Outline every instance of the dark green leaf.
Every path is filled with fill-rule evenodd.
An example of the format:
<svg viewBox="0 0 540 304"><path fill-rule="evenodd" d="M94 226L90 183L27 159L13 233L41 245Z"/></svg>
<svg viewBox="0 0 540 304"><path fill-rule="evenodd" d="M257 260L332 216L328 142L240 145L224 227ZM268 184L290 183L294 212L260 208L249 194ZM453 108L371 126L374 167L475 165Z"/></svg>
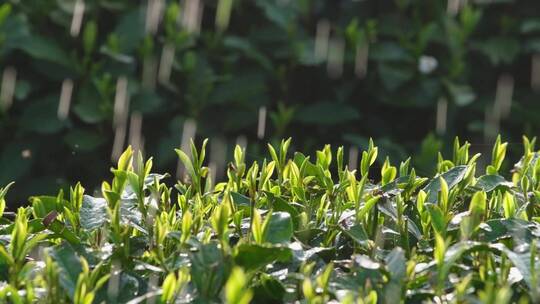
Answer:
<svg viewBox="0 0 540 304"><path fill-rule="evenodd" d="M131 226L143 233L147 234L147 231L144 227L142 215L138 208L139 208L138 203L136 199L121 199L121 220L123 223Z"/></svg>
<svg viewBox="0 0 540 304"><path fill-rule="evenodd" d="M394 299L398 299L402 298L403 292L403 283L406 276L406 260L404 251L400 247L396 247L385 257L385 262L387 269L391 276L390 281L386 284L385 289L384 295L387 302L390 302Z"/></svg>
<svg viewBox="0 0 540 304"><path fill-rule="evenodd" d="M378 68L379 78L386 89L393 91L403 85L414 77L415 72L413 69L402 63L379 63Z"/></svg>
<svg viewBox="0 0 540 304"><path fill-rule="evenodd" d="M107 212L107 203L105 199L101 198L95 198L84 194L80 214L80 221L82 229L93 230L102 227L109 220L109 216Z"/></svg>
<svg viewBox="0 0 540 304"><path fill-rule="evenodd" d="M446 172L441 175L447 183L449 191L463 179L468 169L468 166L463 165L457 166L452 168ZM436 203L437 201L438 194L441 189L440 181L438 176L434 177L422 190L429 194L425 202Z"/></svg>
<svg viewBox="0 0 540 304"><path fill-rule="evenodd" d="M407 61L411 59L411 57L404 48L394 42L390 42L387 41L383 42L375 43L371 48L369 55L371 59L378 61Z"/></svg>
<svg viewBox="0 0 540 304"><path fill-rule="evenodd" d="M359 225L356 225L349 228L341 227L341 230L349 237L355 242L359 245L363 247L367 247L369 243L369 238L363 226Z"/></svg>
<svg viewBox="0 0 540 304"><path fill-rule="evenodd" d="M197 252L191 254L191 264L192 262L191 273L192 279L200 295L204 298L208 299L213 297L218 294L226 279L229 271L229 266L225 261L221 251L218 247L217 244L212 242L208 244L204 244L200 246Z"/></svg>
<svg viewBox="0 0 540 304"><path fill-rule="evenodd" d="M104 136L94 132L85 130L75 129L67 134L64 138L65 141L73 151L92 151L102 145L105 141Z"/></svg>
<svg viewBox="0 0 540 304"><path fill-rule="evenodd" d="M498 37L493 37L483 42L475 44L476 49L480 50L482 53L488 57L493 65L497 65L501 63L505 63L507 64L512 63L520 51L519 41L512 37L500 36Z"/></svg>
<svg viewBox="0 0 540 304"><path fill-rule="evenodd" d="M62 129L65 123L59 120L57 116L57 112L59 99L55 97L51 96L34 102L27 107L21 117L19 122L22 129L25 130L43 134L48 134L57 132Z"/></svg>
<svg viewBox="0 0 540 304"><path fill-rule="evenodd" d="M475 187L477 187L481 189L486 192L489 192L500 186L508 188L512 187L513 185L512 183L505 180L505 178L499 175L483 175L477 179L477 184L476 182Z"/></svg>
<svg viewBox="0 0 540 304"><path fill-rule="evenodd" d="M286 291L284 285L280 281L273 277L267 274L262 273L259 280L259 284L254 287L255 297L256 299L260 299L260 301L265 302L279 301L283 299Z"/></svg>
<svg viewBox="0 0 540 304"><path fill-rule="evenodd" d="M290 214L286 212L274 212L271 216L268 225L266 233L266 241L276 244L289 242L293 234L293 225Z"/></svg>
<svg viewBox="0 0 540 304"><path fill-rule="evenodd" d="M293 220L293 225L294 223L296 228L297 221L296 217L298 216L299 212L292 204L290 204L282 198L280 197L275 196L271 193L269 192L265 192L268 196L271 201L272 210L275 211L279 211L288 212Z"/></svg>
<svg viewBox="0 0 540 304"><path fill-rule="evenodd" d="M70 60L70 57L60 48L58 44L41 36L31 36L19 41L17 47L35 59L49 61L56 64L71 68L75 67L74 62Z"/></svg>
<svg viewBox="0 0 540 304"><path fill-rule="evenodd" d="M82 267L80 263L79 258L73 248L69 245L65 243L61 245L53 248L52 247L49 253L58 266L59 274L59 278L61 287L65 290L71 299L73 299L75 289L79 274L82 272Z"/></svg>
<svg viewBox="0 0 540 304"><path fill-rule="evenodd" d="M515 267L518 269L527 285L530 289L534 289L538 288L537 282L537 278L533 277L531 266L531 255L530 251L522 252L519 253L512 251L503 245L496 247L502 250ZM534 264L533 267L537 267ZM534 270L537 271L537 269Z"/></svg>
<svg viewBox="0 0 540 304"><path fill-rule="evenodd" d="M398 222L398 214L397 210L395 206L395 202L391 199L383 198L377 205L378 209L383 213L387 215L392 218L395 222ZM415 238L420 239L422 238L422 234L419 229L415 222L409 219L408 224L408 230ZM402 215L405 216L406 218L406 215Z"/></svg>
<svg viewBox="0 0 540 304"><path fill-rule="evenodd" d="M540 224L533 222L528 222L524 220L515 218L510 218L508 219L493 219L486 221L487 227L482 227L482 232L481 236L483 241L490 242L495 242L502 239L512 239L517 244L529 244L536 238L540 238Z"/></svg>
<svg viewBox="0 0 540 304"><path fill-rule="evenodd" d="M271 246L269 245L245 244L239 244L236 248L234 259L237 264L248 270L255 270L265 266L276 261L283 262L289 261L292 257L292 253L290 248L276 245Z"/></svg>
<svg viewBox="0 0 540 304"><path fill-rule="evenodd" d="M321 102L303 108L302 110L297 112L296 117L297 120L303 123L310 124L331 125L340 124L351 121L357 120L360 116L357 110L349 105L341 103Z"/></svg>

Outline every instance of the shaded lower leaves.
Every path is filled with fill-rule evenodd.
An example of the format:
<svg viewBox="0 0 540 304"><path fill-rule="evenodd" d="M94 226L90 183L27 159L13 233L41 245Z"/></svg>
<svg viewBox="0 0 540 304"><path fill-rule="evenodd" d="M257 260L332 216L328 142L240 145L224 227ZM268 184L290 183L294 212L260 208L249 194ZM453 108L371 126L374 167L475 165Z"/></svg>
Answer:
<svg viewBox="0 0 540 304"><path fill-rule="evenodd" d="M396 247L386 256L385 261L386 266L388 271L390 275L390 279L385 288L385 301L389 303L397 301L402 298L403 290L403 286L404 280L406 276L406 262L405 254L404 250L399 247Z"/></svg>
<svg viewBox="0 0 540 304"><path fill-rule="evenodd" d="M290 248L282 246L276 245L241 244L235 248L234 260L237 264L248 270L254 270L266 266L266 265L277 261L282 262L288 262L292 257L292 252Z"/></svg>
<svg viewBox="0 0 540 304"><path fill-rule="evenodd" d="M69 244L64 243L64 244L50 249L49 253L52 258L58 266L59 272L59 278L60 284L65 290L69 296L73 299L73 297L75 290L79 274L82 272L82 267L77 254L73 248Z"/></svg>
<svg viewBox="0 0 540 304"><path fill-rule="evenodd" d="M228 267L229 263L226 262L222 252L218 247L217 243L214 242L200 245L197 252L193 253L190 257L192 266L191 271L192 280L203 299L211 299L216 297L220 291L227 278L229 270Z"/></svg>

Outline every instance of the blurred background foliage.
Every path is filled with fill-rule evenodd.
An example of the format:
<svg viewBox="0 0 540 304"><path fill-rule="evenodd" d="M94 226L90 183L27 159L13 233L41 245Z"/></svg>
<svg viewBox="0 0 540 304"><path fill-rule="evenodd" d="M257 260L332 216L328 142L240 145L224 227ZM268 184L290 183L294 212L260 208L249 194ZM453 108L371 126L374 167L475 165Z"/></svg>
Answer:
<svg viewBox="0 0 540 304"><path fill-rule="evenodd" d="M154 156L157 169L175 172L177 161L173 148L180 146L186 121L195 121L197 138L211 138L210 149L221 146L220 153L231 153L233 145L239 140L248 144L248 156L257 159L266 153L265 143L292 136L295 148L306 152L321 148L324 143L365 149L369 137L373 137L384 155L396 162L413 153L420 175L431 175L436 152L457 135L473 142L472 148L484 152L484 144L490 144L498 131L510 142L519 142L522 134L535 135L540 129L539 75L540 63L540 2L536 0L449 1L383 0L200 0L168 1L94 0L85 2L72 0L4 0L0 7L0 69L3 73L3 104L0 114L0 186L14 179L17 183L10 195L18 200L32 194L52 193L59 187L79 181L90 187L109 172L115 133L113 126L118 79L125 78L129 103L128 112L142 118L142 133L145 154ZM66 91L69 110L67 117L58 114L62 88L67 79L73 87ZM119 139L123 146L130 143L129 127L131 119L127 119L126 136ZM73 18L82 3L83 7L79 29ZM260 115L266 121L264 136L258 130ZM11 95L9 82L16 78Z"/></svg>

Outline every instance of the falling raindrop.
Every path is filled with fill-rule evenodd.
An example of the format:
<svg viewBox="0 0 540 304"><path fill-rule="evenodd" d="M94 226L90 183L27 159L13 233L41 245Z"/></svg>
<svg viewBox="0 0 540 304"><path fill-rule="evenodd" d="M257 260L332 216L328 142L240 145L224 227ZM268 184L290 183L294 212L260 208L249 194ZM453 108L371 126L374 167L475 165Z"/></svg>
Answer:
<svg viewBox="0 0 540 304"><path fill-rule="evenodd" d="M116 162L119 158L123 150L126 136L126 129L125 125L121 125L115 128L115 133L113 142L113 146L111 156L111 161Z"/></svg>
<svg viewBox="0 0 540 304"><path fill-rule="evenodd" d="M512 75L507 74L503 74L498 79L495 97L494 107L493 111L502 118L506 118L510 114L512 102L514 86L514 79Z"/></svg>
<svg viewBox="0 0 540 304"><path fill-rule="evenodd" d="M158 75L158 79L161 84L165 84L169 83L170 75L171 75L172 67L174 60L175 52L175 48L172 44L166 43L163 48L160 61Z"/></svg>
<svg viewBox="0 0 540 304"><path fill-rule="evenodd" d="M212 174L212 178L214 178L213 184L215 184L215 180L220 181L223 176L224 169L226 161L227 145L223 138L217 137L212 139L210 143L210 156L209 163L215 167L213 168L209 165L211 169Z"/></svg>
<svg viewBox="0 0 540 304"><path fill-rule="evenodd" d="M59 104L57 112L57 115L60 120L65 120L67 117L69 113L72 96L73 88L73 81L70 79L65 79L62 83L60 98Z"/></svg>
<svg viewBox="0 0 540 304"><path fill-rule="evenodd" d="M496 137L499 132L500 126L500 119L499 112L493 110L493 107L487 106L485 112L484 135L484 140L486 143L491 141Z"/></svg>
<svg viewBox="0 0 540 304"><path fill-rule="evenodd" d="M328 56L327 69L328 75L332 78L336 78L341 76L343 71L343 64L345 47L345 43L343 39L339 38L332 38L329 43Z"/></svg>
<svg viewBox="0 0 540 304"><path fill-rule="evenodd" d="M357 146L351 146L349 149L349 159L348 166L349 170L353 170L357 168L358 164L358 160L359 150Z"/></svg>
<svg viewBox="0 0 540 304"><path fill-rule="evenodd" d="M447 113L448 103L446 98L442 97L438 100L437 104L436 121L436 130L437 134L442 135L444 135L446 131L447 125Z"/></svg>
<svg viewBox="0 0 540 304"><path fill-rule="evenodd" d="M129 107L129 100L127 92L127 87L128 83L126 78L127 77L123 76L118 79L116 87L116 91L114 107L113 126L115 132L111 157L112 161L117 161L123 151L126 138L127 126L128 113Z"/></svg>
<svg viewBox="0 0 540 304"><path fill-rule="evenodd" d="M152 34L156 34L160 22L162 17L164 6L163 0L148 0L147 8L146 13L146 17L145 28L147 33Z"/></svg>
<svg viewBox="0 0 540 304"><path fill-rule="evenodd" d="M143 118L141 112L133 112L131 115L129 129L129 143L132 147L135 155L140 152L143 153L142 138L142 124Z"/></svg>
<svg viewBox="0 0 540 304"><path fill-rule="evenodd" d="M202 20L203 8L203 4L198 0L183 0L183 4L184 12L182 19L182 26L190 33L199 33Z"/></svg>
<svg viewBox="0 0 540 304"><path fill-rule="evenodd" d="M320 62L326 60L328 55L328 50L330 34L330 24L327 19L323 19L318 21L316 28L315 46L314 50L314 54L316 61Z"/></svg>
<svg viewBox="0 0 540 304"><path fill-rule="evenodd" d="M229 25L231 12L232 10L233 0L219 0L216 15L215 23L217 30L221 32L225 30L228 26Z"/></svg>
<svg viewBox="0 0 540 304"><path fill-rule="evenodd" d="M359 78L364 78L367 73L368 63L369 45L367 42L358 47L357 45L355 56L355 75Z"/></svg>
<svg viewBox="0 0 540 304"><path fill-rule="evenodd" d="M124 121L127 116L128 106L127 86L128 84L127 79L124 75L118 79L116 87L116 92L114 105L114 109L113 126L117 126Z"/></svg>
<svg viewBox="0 0 540 304"><path fill-rule="evenodd" d="M257 137L260 139L264 138L265 131L266 127L266 122L267 110L265 106L259 107L258 118Z"/></svg>
<svg viewBox="0 0 540 304"><path fill-rule="evenodd" d="M198 14L196 21L197 21L195 31L195 33L199 33L202 25L203 16L204 8L204 3L200 3L199 5Z"/></svg>
<svg viewBox="0 0 540 304"><path fill-rule="evenodd" d="M85 8L85 4L83 0L77 0L74 6L72 20L71 24L70 31L71 36L76 37L79 35L83 19L84 12Z"/></svg>
<svg viewBox="0 0 540 304"><path fill-rule="evenodd" d="M142 82L142 86L145 88L150 89L154 89L156 84L156 75L158 66L157 65L157 61L154 55L150 54L145 57L143 61Z"/></svg>
<svg viewBox="0 0 540 304"><path fill-rule="evenodd" d="M2 77L2 81L0 89L0 107L3 111L7 111L11 107L15 90L16 82L17 71L13 67L9 66L4 69Z"/></svg>
<svg viewBox="0 0 540 304"><path fill-rule="evenodd" d="M447 12L450 16L454 16L459 12L460 6L460 0L448 0L447 5Z"/></svg>
<svg viewBox="0 0 540 304"><path fill-rule="evenodd" d="M540 54L534 54L532 57L531 78L531 85L532 89L536 91L540 90Z"/></svg>

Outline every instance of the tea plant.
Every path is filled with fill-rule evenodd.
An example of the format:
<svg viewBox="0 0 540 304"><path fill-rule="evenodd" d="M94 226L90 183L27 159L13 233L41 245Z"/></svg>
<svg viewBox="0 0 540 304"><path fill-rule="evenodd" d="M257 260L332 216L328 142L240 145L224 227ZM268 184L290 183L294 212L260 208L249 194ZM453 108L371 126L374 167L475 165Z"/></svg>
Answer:
<svg viewBox="0 0 540 304"><path fill-rule="evenodd" d="M381 168L373 168L379 151L373 140L361 155L359 169L345 166L343 147L333 151L329 145L316 152L314 157L289 152L290 140L283 140L278 147L268 146L270 159L246 165L244 148L237 147L227 170L227 179L214 185L211 170L205 166L205 141L199 149L192 143L190 153L176 150L186 170L186 177L171 188L169 175L152 173L152 159L145 160L130 147L122 155L112 173L112 181L103 181L100 195L88 195L79 183L66 194L61 190L57 196L38 196L30 198L30 206L4 213L6 193L10 186L0 189L0 301L8 303L177 303L193 302L264 303L283 302L322 303L333 301L348 303L469 303L540 302L538 254L540 231L540 152L534 150L536 139L523 138L523 157L506 177L500 170L508 145L497 138L489 163L485 169L480 167L479 155L469 155L470 144L455 140L453 155L447 159L440 153L435 177L419 177L408 159L397 165L386 158Z"/></svg>
<svg viewBox="0 0 540 304"><path fill-rule="evenodd" d="M426 146L436 150L440 140L447 141L456 135L478 138L492 138L484 130L503 130L507 140L517 141L523 133L531 134L540 129L540 73L540 21L538 0L338 0L45 0L0 0L0 185L17 180L17 191L10 194L17 204L38 191L50 193L84 179L87 188L96 188L112 163L104 161L107 156L117 159L122 149L112 149L111 143L123 141L116 128L140 129L130 124L142 116L144 151L156 157L154 168L168 172L176 167L174 149L187 122L197 121L196 137L226 142L230 151L238 137L247 139L250 156L263 157L266 141L277 142L283 137L293 136L297 150L311 151L325 143L353 145L367 149L368 139L361 134L369 134L377 138L381 160L388 154L393 161L404 159L409 152L423 155L415 159L415 168L433 173L431 149L419 149L418 138L425 138ZM119 83L126 81L127 105L118 107ZM137 147L136 132L124 138ZM129 119L119 119L117 110L122 108ZM388 121L409 127L395 129ZM266 126L262 141L258 125ZM427 133L436 127L437 137Z"/></svg>

